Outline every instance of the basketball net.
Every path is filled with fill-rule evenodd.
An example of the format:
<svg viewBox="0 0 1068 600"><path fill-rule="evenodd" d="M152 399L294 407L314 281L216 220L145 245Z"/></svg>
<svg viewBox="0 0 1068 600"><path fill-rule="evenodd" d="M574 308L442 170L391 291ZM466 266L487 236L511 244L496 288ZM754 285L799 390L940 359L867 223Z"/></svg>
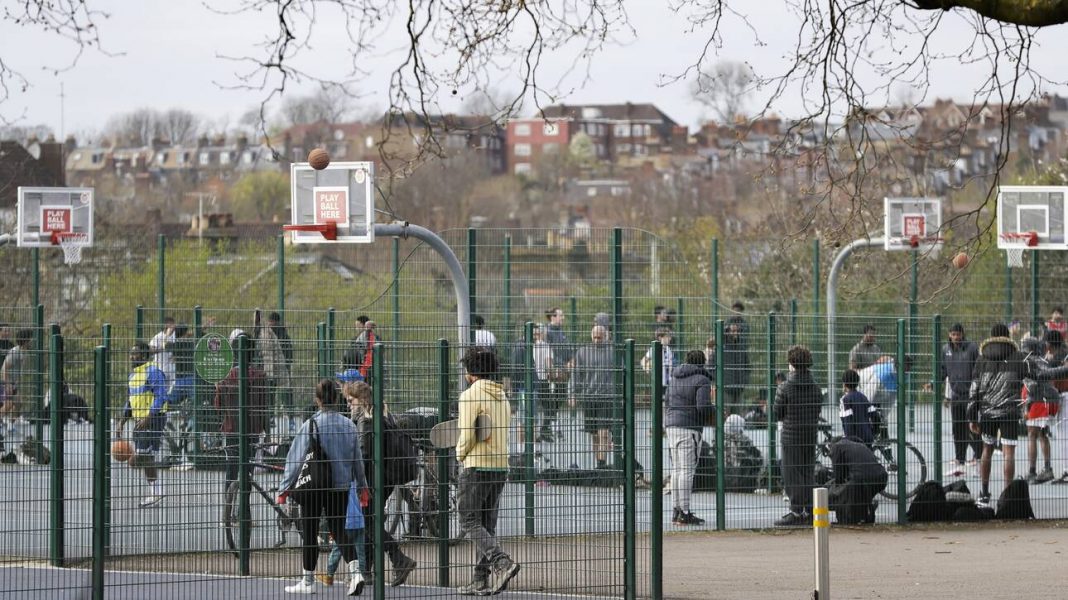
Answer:
<svg viewBox="0 0 1068 600"><path fill-rule="evenodd" d="M1021 248L1007 248L1006 250L1008 267L1013 268L1023 268L1023 262L1024 248L1020 247Z"/></svg>
<svg viewBox="0 0 1068 600"><path fill-rule="evenodd" d="M53 236L53 243L59 245L62 249L64 253L64 263L69 265L80 263L82 258L82 249L84 244L87 240L88 236L82 233L55 233Z"/></svg>
<svg viewBox="0 0 1068 600"><path fill-rule="evenodd" d="M1024 251L1029 249L1033 250L1037 246L1039 241L1038 234L1032 231L1021 233L1005 233L1001 234L1002 239L1018 242L1022 242L1026 245L1005 248L1007 256L1007 265L1011 268L1019 268L1023 267L1023 257Z"/></svg>

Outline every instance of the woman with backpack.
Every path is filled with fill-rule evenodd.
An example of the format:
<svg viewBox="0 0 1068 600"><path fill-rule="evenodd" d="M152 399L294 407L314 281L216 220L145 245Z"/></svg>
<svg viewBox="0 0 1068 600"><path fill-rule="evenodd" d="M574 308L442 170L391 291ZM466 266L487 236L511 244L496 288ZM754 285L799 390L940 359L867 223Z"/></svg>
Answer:
<svg viewBox="0 0 1068 600"><path fill-rule="evenodd" d="M373 402L371 386L362 380L344 383L343 392L348 401L353 420L356 425L358 444L364 458L364 467L369 481L374 481L373 448L374 441ZM387 406L383 403L382 410L383 422L382 430L385 434L384 447L386 455L382 503L386 503L396 487L414 479L409 463L413 462L414 457L401 458L390 455L390 450L403 444L391 443L390 435L403 436L393 415L389 413ZM383 537L383 546L393 568L393 578L389 584L394 587L402 585L417 565L416 561L403 553L399 544L385 528L375 529L373 511L366 511L365 518L368 532L382 531ZM368 557L369 570L373 565L373 533L364 537L365 552Z"/></svg>
<svg viewBox="0 0 1068 600"><path fill-rule="evenodd" d="M302 509L302 558L303 576L299 582L285 588L285 593L304 594L316 594L315 571L319 555L318 534L320 519L324 516L352 574L347 592L349 596L360 595L364 586L364 579L354 564L358 554L345 527L350 485L355 478L362 504L368 496L367 483L364 475L361 452L357 443L356 426L347 416L341 413L345 406L339 385L334 379L320 379L315 390L315 404L318 411L300 427L294 437L287 456L283 478L279 486L278 505L284 505L288 496L293 493ZM315 483L315 477L307 474L314 471L325 480L320 489L304 489L308 481ZM319 454L315 463L326 462L329 466L327 473L318 473L308 455Z"/></svg>

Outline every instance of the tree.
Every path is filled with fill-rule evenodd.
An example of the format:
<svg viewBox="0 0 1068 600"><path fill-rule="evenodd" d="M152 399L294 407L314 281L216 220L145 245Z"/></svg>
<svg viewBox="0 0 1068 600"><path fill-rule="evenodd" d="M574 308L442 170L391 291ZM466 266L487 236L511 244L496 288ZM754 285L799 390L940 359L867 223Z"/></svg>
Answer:
<svg viewBox="0 0 1068 600"><path fill-rule="evenodd" d="M193 113L184 109L174 108L164 111L159 111L149 108L142 108L129 112L111 117L105 127L105 134L112 138L115 144L121 146L149 146L156 137L176 144L193 144L202 126L202 119Z"/></svg>
<svg viewBox="0 0 1068 600"><path fill-rule="evenodd" d="M282 118L288 126L324 122L330 124L341 122L353 109L353 97L343 84L325 85L312 94L288 97L283 101L281 112Z"/></svg>
<svg viewBox="0 0 1068 600"><path fill-rule="evenodd" d="M290 185L288 175L273 170L246 174L240 178L230 190L231 206L236 218L240 220L261 222L270 221L275 217L282 216L290 209Z"/></svg>
<svg viewBox="0 0 1068 600"><path fill-rule="evenodd" d="M745 106L748 99L753 95L756 82L752 68L748 64L731 61L717 62L709 72L699 72L691 87L691 93L695 100L711 109L721 124L730 125L745 114Z"/></svg>

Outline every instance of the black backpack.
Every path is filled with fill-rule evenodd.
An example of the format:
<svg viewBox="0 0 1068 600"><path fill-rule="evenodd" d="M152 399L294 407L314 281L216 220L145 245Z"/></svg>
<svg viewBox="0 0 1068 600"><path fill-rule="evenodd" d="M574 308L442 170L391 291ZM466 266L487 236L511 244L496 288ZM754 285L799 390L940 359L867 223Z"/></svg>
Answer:
<svg viewBox="0 0 1068 600"><path fill-rule="evenodd" d="M1030 500L1028 484L1025 480L1015 479L1007 486L998 499L996 515L996 519L1034 519L1035 517Z"/></svg>
<svg viewBox="0 0 1068 600"><path fill-rule="evenodd" d="M714 452L710 444L702 440L700 446L698 461L693 483L693 491L716 491L716 461Z"/></svg>
<svg viewBox="0 0 1068 600"><path fill-rule="evenodd" d="M385 484L391 486L402 485L415 480L418 476L418 450L410 435L399 427L392 414L385 416L383 423L384 440L383 449L385 457Z"/></svg>
<svg viewBox="0 0 1068 600"><path fill-rule="evenodd" d="M951 517L951 507L947 501L944 489L938 482L929 480L920 485L907 511L907 515L910 522L934 522L945 521Z"/></svg>

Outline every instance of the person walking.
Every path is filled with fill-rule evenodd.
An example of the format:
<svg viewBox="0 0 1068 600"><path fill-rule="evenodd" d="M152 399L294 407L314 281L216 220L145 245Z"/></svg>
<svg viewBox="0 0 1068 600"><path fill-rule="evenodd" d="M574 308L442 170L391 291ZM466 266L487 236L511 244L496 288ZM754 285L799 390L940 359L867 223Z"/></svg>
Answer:
<svg viewBox="0 0 1068 600"><path fill-rule="evenodd" d="M463 465L458 478L457 500L460 523L466 537L474 543L476 559L472 580L458 591L463 595L491 595L503 591L520 570L520 566L502 548L496 536L500 500L508 474L508 456L510 405L501 385L496 380L499 373L499 364L496 354L488 349L474 347L467 350L462 361L468 388L460 395L458 425L460 432L456 447L457 460ZM476 434L475 423L478 415L488 415L493 429L487 439L483 440Z"/></svg>
<svg viewBox="0 0 1068 600"><path fill-rule="evenodd" d="M777 388L774 405L775 414L782 424L781 431L783 484L790 502L791 511L775 522L775 526L781 527L805 525L811 523L812 491L814 485L815 453L818 421L822 398L821 392L810 371L812 364L811 352L804 346L795 345L788 350L787 355L789 370L786 381Z"/></svg>
<svg viewBox="0 0 1068 600"><path fill-rule="evenodd" d="M370 496L362 464L363 460L357 440L356 426L348 416L340 412L347 408L338 383L332 379L324 378L319 381L315 389L316 414L302 424L294 437L287 456L283 478L279 485L278 505L283 505L296 482L311 446L311 425L313 421L322 451L330 465L331 487L302 494L301 506L302 550L303 576L298 582L285 588L285 593L302 594L314 594L317 590L315 572L319 556L318 537L320 520L324 516L345 561L350 567L351 578L347 591L349 596L360 595L364 586L364 580L357 565L357 552L345 526L346 511L350 484L355 478L362 505L366 505L365 496Z"/></svg>
<svg viewBox="0 0 1068 600"><path fill-rule="evenodd" d="M143 508L159 504L164 498L163 484L158 478L158 456L168 408L167 376L149 359L150 347L144 341L136 341L130 352L131 371L128 379L127 402L123 415L116 425L115 438L121 440L126 423L131 419L135 421L133 436L134 453L129 466L143 470L150 491L138 505Z"/></svg>
<svg viewBox="0 0 1068 600"><path fill-rule="evenodd" d="M373 447L374 443L373 399L371 386L363 381L351 381L343 384L342 390L348 402L352 417L356 425L360 450L364 460L364 471L370 483L374 481ZM417 566L416 561L405 554L387 529L375 527L373 511L369 511L365 516L369 533L364 539L365 553L368 558L368 573L373 566L373 535L382 533L384 550L393 568L393 579L389 582L392 587L401 586ZM400 459L386 460L384 477L385 487L381 490L383 507L387 504L396 487L408 483L404 479L409 476L397 476L401 471L395 463ZM399 427L394 417L389 411L387 406L383 405L382 409L383 421L383 430L388 438L390 431L397 431Z"/></svg>
<svg viewBox="0 0 1068 600"><path fill-rule="evenodd" d="M706 357L702 350L693 350L686 353L684 363L675 368L672 377L673 384L666 392L664 419L672 464L671 491L674 505L672 523L678 525L702 525L705 521L692 513L690 501L697 465L703 428L714 414L715 409L712 399L713 384L705 367Z"/></svg>

